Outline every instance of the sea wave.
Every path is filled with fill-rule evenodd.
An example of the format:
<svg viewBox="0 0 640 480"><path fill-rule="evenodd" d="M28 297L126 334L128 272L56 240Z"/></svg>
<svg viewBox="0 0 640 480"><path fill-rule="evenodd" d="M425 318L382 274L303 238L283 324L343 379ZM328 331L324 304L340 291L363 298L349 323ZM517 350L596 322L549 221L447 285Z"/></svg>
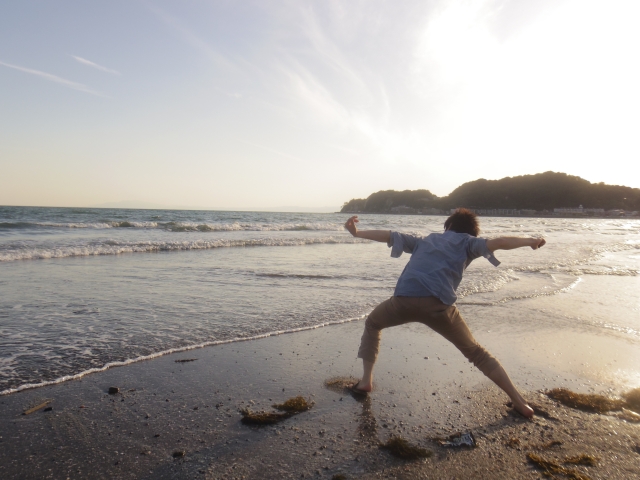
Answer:
<svg viewBox="0 0 640 480"><path fill-rule="evenodd" d="M513 270L507 269L509 270L496 271L488 275L485 274L473 277L470 276L465 279L456 292L459 299L482 293L487 293L494 292L500 289L510 282L519 280L519 277L513 274Z"/></svg>
<svg viewBox="0 0 640 480"><path fill-rule="evenodd" d="M158 222L113 221L105 220L107 221L87 222L65 222L61 223L55 222L0 222L0 229L10 230L47 229L99 229L122 228L158 228Z"/></svg>
<svg viewBox="0 0 640 480"><path fill-rule="evenodd" d="M237 337L229 339L207 341L197 344L181 347L172 348L146 355L120 361L107 362L104 366L91 368L71 375L65 375L56 379L42 382L25 384L0 391L0 396L49 385L59 384L67 381L81 378L89 374L95 373L107 370L114 367L130 365L130 364L155 358L169 354L182 352L210 346L226 344L253 340L303 331L316 329L328 326L347 323L358 320L362 320L366 315L325 322L319 324L283 330L272 331L261 334L248 337Z"/></svg>
<svg viewBox="0 0 640 480"><path fill-rule="evenodd" d="M56 245L48 247L40 246L21 245L0 250L0 262L24 260L46 259L85 256L114 255L130 253L152 253L170 251L201 250L220 248L272 246L299 246L317 244L345 244L361 242L362 241L346 235L309 238L270 238L225 240L221 239L213 240L173 241L146 241L132 242L111 240L73 245Z"/></svg>
<svg viewBox="0 0 640 480"><path fill-rule="evenodd" d="M207 223L185 222L168 222L158 224L158 228L176 232L187 232L191 231L208 232L243 231L341 231L345 229L342 224L327 222L295 223L255 223L251 222L245 223L236 222L232 223Z"/></svg>
<svg viewBox="0 0 640 480"><path fill-rule="evenodd" d="M123 228L146 229L158 229L175 232L217 232L240 231L340 231L344 229L342 223L322 222L288 223L269 223L247 222L216 223L180 222L134 221L130 220L118 221L105 220L93 222L0 222L0 229L7 230L52 229L102 229Z"/></svg>
<svg viewBox="0 0 640 480"><path fill-rule="evenodd" d="M329 275L297 274L273 273L255 273L255 276L261 277L274 278L284 278L307 279L322 279L320 280L329 279L333 280L335 279L346 278L350 278L343 275Z"/></svg>
<svg viewBox="0 0 640 480"><path fill-rule="evenodd" d="M603 269L587 268L576 269L567 271L567 273L577 276L586 275L611 276L638 276L640 273L640 271L632 269L611 267L604 268Z"/></svg>
<svg viewBox="0 0 640 480"><path fill-rule="evenodd" d="M564 287L555 289L550 291L537 291L520 295L513 295L505 297L495 303L496 304L503 304L512 301L516 300L520 300L543 297L548 296L552 296L568 292L577 286L582 280L579 276L575 281Z"/></svg>
<svg viewBox="0 0 640 480"><path fill-rule="evenodd" d="M530 292L517 295L509 295L497 300L487 300L475 301L472 296L470 300L466 299L462 304L466 305L495 306L518 300L523 300L542 297L552 296L568 292L575 288L583 279L579 277L568 285L550 290L537 290ZM476 293L483 293L498 290L484 290L473 291L464 295L458 296L461 298L468 297Z"/></svg>

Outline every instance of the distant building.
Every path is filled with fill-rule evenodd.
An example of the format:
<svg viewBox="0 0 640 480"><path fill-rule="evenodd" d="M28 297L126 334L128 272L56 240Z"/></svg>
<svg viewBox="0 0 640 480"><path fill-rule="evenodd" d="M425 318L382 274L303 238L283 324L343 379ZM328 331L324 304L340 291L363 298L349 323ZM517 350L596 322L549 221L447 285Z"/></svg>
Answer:
<svg viewBox="0 0 640 480"><path fill-rule="evenodd" d="M416 209L403 205L399 206L393 207L390 210L391 213L402 214L407 214L416 213Z"/></svg>
<svg viewBox="0 0 640 480"><path fill-rule="evenodd" d="M525 213L531 215L537 212L534 210L504 209L479 209L470 208L468 209L477 215L484 216L518 216L526 214L522 212L532 212L530 213ZM452 215L457 209L452 209L450 211Z"/></svg>
<svg viewBox="0 0 640 480"><path fill-rule="evenodd" d="M473 212L479 215L483 215L511 216L519 215L521 210L513 209L477 209Z"/></svg>
<svg viewBox="0 0 640 480"><path fill-rule="evenodd" d="M445 212L443 210L435 208L429 208L422 210L420 213L428 215L443 215Z"/></svg>
<svg viewBox="0 0 640 480"><path fill-rule="evenodd" d="M554 214L577 214L582 215L586 212L581 204L578 208L565 208L567 207L559 208L554 208Z"/></svg>
<svg viewBox="0 0 640 480"><path fill-rule="evenodd" d="M609 216L621 216L625 215L625 211L621 209L614 209L606 211L606 215Z"/></svg>

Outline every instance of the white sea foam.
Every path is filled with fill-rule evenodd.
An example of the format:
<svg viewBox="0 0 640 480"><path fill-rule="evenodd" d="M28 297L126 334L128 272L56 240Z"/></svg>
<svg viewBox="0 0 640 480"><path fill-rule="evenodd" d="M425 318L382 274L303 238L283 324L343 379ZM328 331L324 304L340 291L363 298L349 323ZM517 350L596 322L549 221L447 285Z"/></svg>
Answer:
<svg viewBox="0 0 640 480"><path fill-rule="evenodd" d="M465 305L495 306L513 301L531 299L542 297L552 296L568 292L575 288L583 279L579 277L567 285L559 288L550 289L548 288L539 289L519 294L505 296L499 299L493 300L475 300L472 295L477 293L500 292L500 288L473 291L471 294L467 293L459 298L467 297L463 303Z"/></svg>
<svg viewBox="0 0 640 480"><path fill-rule="evenodd" d="M40 387L57 384L71 380L75 380L90 374L104 371L114 367L124 366L170 354L197 349L205 347L261 339L269 337L316 329L332 325L342 324L358 320L362 320L367 315L362 315L356 317L326 322L315 325L269 332L249 337L236 337L231 339L210 341L188 346L173 348L142 356L121 361L110 362L101 367L91 368L72 375L66 375L53 380L36 383L24 384L14 388L10 388L0 391L0 396Z"/></svg>
<svg viewBox="0 0 640 480"><path fill-rule="evenodd" d="M9 230L16 229L36 229L40 228L69 229L102 229L123 228L146 229L158 229L176 232L214 232L247 231L340 231L344 230L343 223L323 222L307 222L297 223L287 222L283 223L271 222L249 222L206 223L178 221L163 222L123 220L119 221L73 222L0 222L0 228Z"/></svg>
<svg viewBox="0 0 640 480"><path fill-rule="evenodd" d="M460 299L476 294L494 292L505 286L508 282L520 280L511 270L497 270L489 273L485 272L477 276L468 276L464 279L457 292L457 297Z"/></svg>
<svg viewBox="0 0 640 480"><path fill-rule="evenodd" d="M201 250L220 248L272 246L299 246L317 244L343 244L359 242L361 240L346 236L332 236L309 238L271 238L227 240L223 239L211 240L202 239L190 241L152 241L130 242L114 240L73 245L62 245L45 247L27 245L0 250L0 262L20 260L45 259L85 256L114 255L129 253L150 253L168 251Z"/></svg>
<svg viewBox="0 0 640 480"><path fill-rule="evenodd" d="M537 291L520 295L516 295L505 297L494 303L497 304L501 304L516 300L529 299L556 295L567 292L571 290L577 286L583 279L579 276L575 281L564 287L552 290L542 291Z"/></svg>
<svg viewBox="0 0 640 480"><path fill-rule="evenodd" d="M288 223L242 223L238 222L230 223L207 223L185 222L171 222L164 224L159 224L159 228L162 228L171 231L181 232L186 231L215 232L238 231L257 231L261 232L268 231L343 231L345 227L341 224L326 222Z"/></svg>
<svg viewBox="0 0 640 480"><path fill-rule="evenodd" d="M341 244L358 243L363 241L347 235L328 235L319 237L272 237L240 239L204 239L177 241L164 241L160 240L138 241L109 240L81 241L77 244L39 245L24 243L0 245L0 262L19 260L46 259L85 256L116 255L130 253L150 253L168 251L201 250L219 248L270 246L299 246L317 244ZM536 265L512 266L511 270L518 272L541 272L553 270L565 270L569 273L581 274L633 276L639 272L631 269L620 269L616 271L577 270L573 267L599 259L605 254L631 250L640 250L640 244L623 242L605 246L598 246L583 255L579 255L573 258L565 257L563 261Z"/></svg>

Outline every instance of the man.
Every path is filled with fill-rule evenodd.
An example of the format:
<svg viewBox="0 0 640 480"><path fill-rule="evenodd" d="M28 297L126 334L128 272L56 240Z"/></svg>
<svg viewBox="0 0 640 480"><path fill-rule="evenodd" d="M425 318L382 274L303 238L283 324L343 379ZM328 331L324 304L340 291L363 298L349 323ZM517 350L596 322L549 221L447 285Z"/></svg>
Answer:
<svg viewBox="0 0 640 480"><path fill-rule="evenodd" d="M411 322L422 322L450 341L479 369L511 398L514 408L525 417L530 418L535 414L513 384L502 366L493 356L477 343L455 305L456 297L455 292L460 283L464 270L476 258L484 256L496 267L500 263L492 253L497 250L508 250L523 247L540 248L546 243L544 239L534 238L502 237L488 240L478 237L479 227L476 215L469 210L460 208L456 210L444 223L445 233L433 233L425 237L418 237L385 230L358 230L356 225L359 221L357 216L350 217L344 227L355 237L386 243L392 248L391 257L399 257L404 251L412 256L398 280L394 296L378 305L367 318L358 355L363 361L363 375L361 380L350 387L354 393L364 395L372 390L373 367L377 357L382 329Z"/></svg>

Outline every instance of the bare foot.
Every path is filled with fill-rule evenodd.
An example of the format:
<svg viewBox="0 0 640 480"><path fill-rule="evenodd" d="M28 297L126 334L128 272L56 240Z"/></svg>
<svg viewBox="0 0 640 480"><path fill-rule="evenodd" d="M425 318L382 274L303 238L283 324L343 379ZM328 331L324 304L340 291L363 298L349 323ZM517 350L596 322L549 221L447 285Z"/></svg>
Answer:
<svg viewBox="0 0 640 480"><path fill-rule="evenodd" d="M372 385L370 384L365 383L361 380L355 384L351 384L347 387L352 390L357 392L368 393L372 391Z"/></svg>
<svg viewBox="0 0 640 480"><path fill-rule="evenodd" d="M532 418L534 415L534 410L527 404L523 402L524 403L518 403L518 404L514 402L513 405L514 409L519 413L526 418Z"/></svg>

